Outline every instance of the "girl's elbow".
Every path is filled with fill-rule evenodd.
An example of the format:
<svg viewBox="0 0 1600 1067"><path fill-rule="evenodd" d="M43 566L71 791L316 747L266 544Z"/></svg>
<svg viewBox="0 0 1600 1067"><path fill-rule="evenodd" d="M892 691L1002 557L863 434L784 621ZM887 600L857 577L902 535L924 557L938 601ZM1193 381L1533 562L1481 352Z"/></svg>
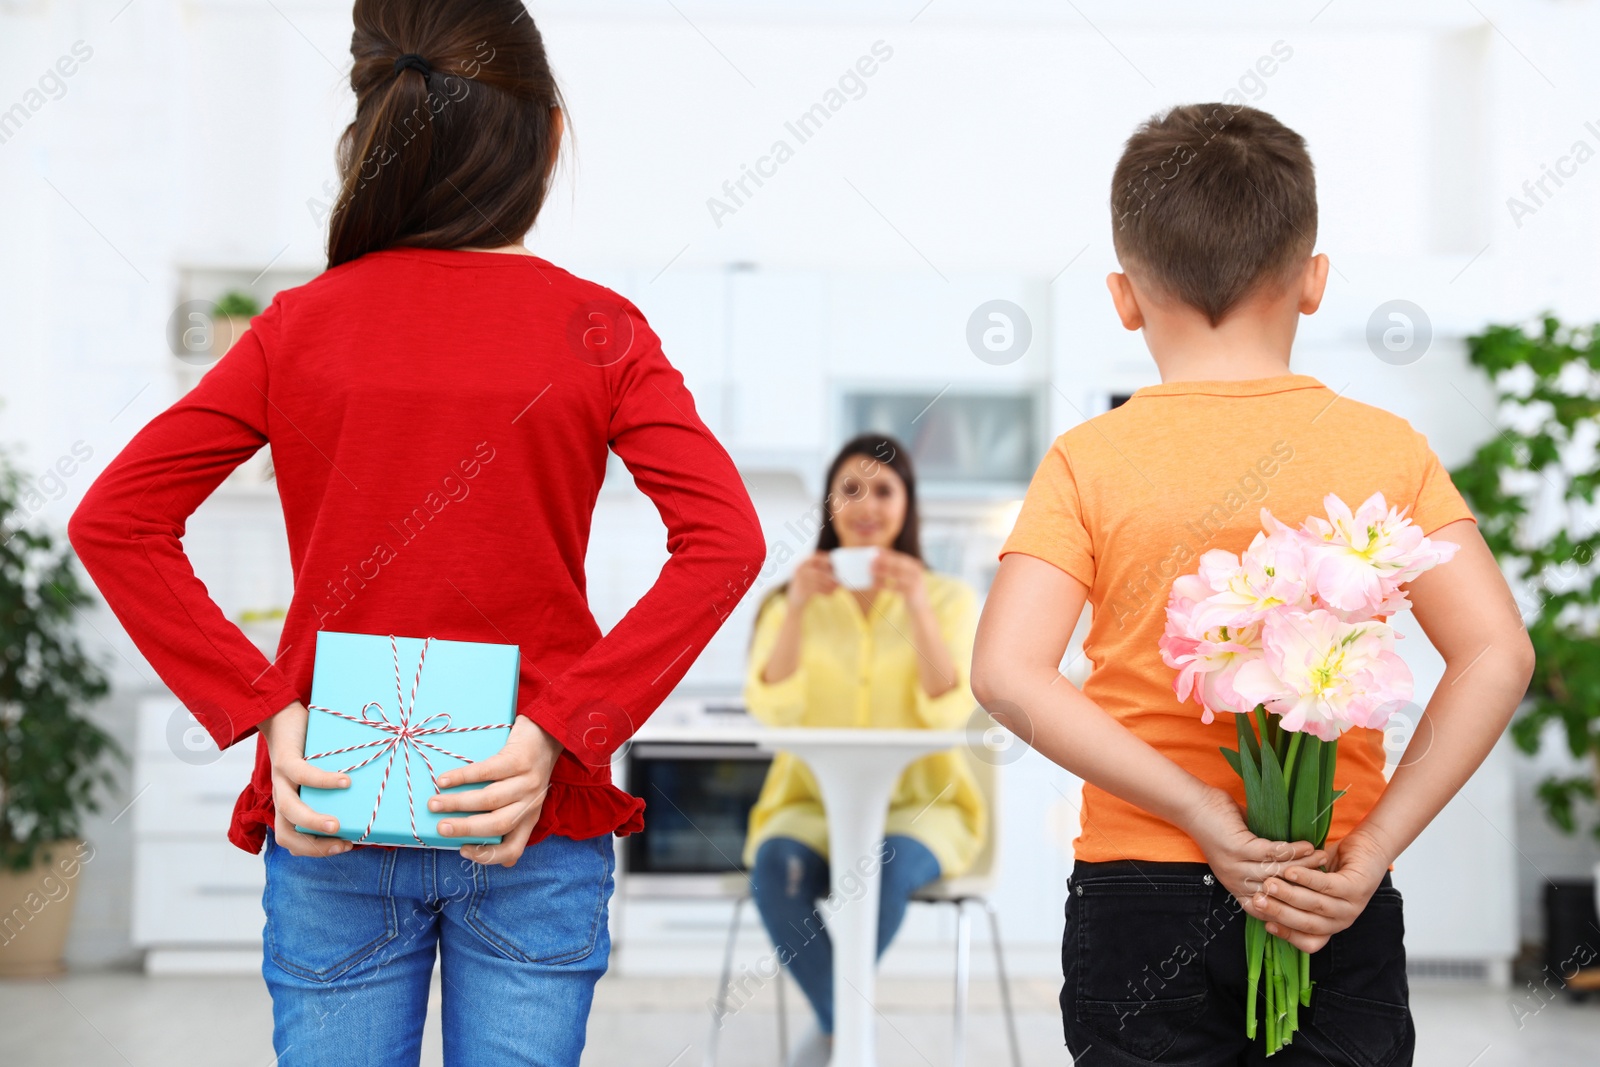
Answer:
<svg viewBox="0 0 1600 1067"><path fill-rule="evenodd" d="M734 523L737 563L742 571L753 573L758 572L764 564L767 556L767 545L764 531L755 513L752 509L747 511Z"/></svg>
<svg viewBox="0 0 1600 1067"><path fill-rule="evenodd" d="M98 559L101 549L111 540L110 525L101 511L87 500L74 510L67 523L67 538L78 558L89 567L91 561Z"/></svg>

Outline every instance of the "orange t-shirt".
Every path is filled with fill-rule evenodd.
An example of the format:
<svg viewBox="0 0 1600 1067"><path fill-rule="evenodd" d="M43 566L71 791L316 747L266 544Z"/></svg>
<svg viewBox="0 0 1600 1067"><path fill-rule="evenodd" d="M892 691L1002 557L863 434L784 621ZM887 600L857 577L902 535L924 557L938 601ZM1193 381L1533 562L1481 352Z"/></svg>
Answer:
<svg viewBox="0 0 1600 1067"><path fill-rule="evenodd" d="M1158 647L1173 579L1196 570L1201 553L1216 548L1241 553L1261 527L1262 507L1292 526L1324 512L1323 497L1334 492L1353 508L1378 491L1428 533L1473 516L1425 439L1398 416L1337 395L1311 376L1287 375L1257 380L1173 382L1140 389L1124 404L1058 436L1036 471L1014 528L999 555L1017 551L1047 561L1086 585L1094 616L1083 649L1093 669L1083 691L1116 720L1193 774L1244 801L1243 784L1218 751L1237 742L1232 715L1203 725L1198 704L1177 702L1172 685L1175 672L1162 663ZM1075 854L1079 860L1205 861L1196 843L1171 824L1086 782ZM1350 790L1336 805L1328 841L1340 839L1371 809L1385 786L1383 732L1355 728L1340 739L1334 786Z"/></svg>

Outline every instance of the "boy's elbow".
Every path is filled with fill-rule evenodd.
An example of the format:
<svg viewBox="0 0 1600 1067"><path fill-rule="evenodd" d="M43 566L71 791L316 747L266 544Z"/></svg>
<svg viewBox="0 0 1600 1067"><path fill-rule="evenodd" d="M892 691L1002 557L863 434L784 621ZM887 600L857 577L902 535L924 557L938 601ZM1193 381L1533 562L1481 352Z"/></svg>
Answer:
<svg viewBox="0 0 1600 1067"><path fill-rule="evenodd" d="M1511 668L1520 688L1525 690L1531 682L1537 665L1537 657L1534 647L1526 630L1518 630L1514 638L1511 653Z"/></svg>
<svg viewBox="0 0 1600 1067"><path fill-rule="evenodd" d="M972 662L970 673L970 688L974 699L993 714L993 708L1003 702L1001 675L1003 670L1000 665L994 662L994 656L975 652Z"/></svg>

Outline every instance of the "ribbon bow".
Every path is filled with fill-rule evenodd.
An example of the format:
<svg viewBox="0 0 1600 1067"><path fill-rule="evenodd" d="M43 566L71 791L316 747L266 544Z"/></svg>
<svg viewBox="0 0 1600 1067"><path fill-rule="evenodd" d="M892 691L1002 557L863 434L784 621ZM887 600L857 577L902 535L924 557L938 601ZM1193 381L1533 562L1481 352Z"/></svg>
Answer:
<svg viewBox="0 0 1600 1067"><path fill-rule="evenodd" d="M496 729L510 729L509 724L490 724L460 727L452 726L449 713L438 712L416 723L411 723L418 687L431 637L424 638L409 698L404 695L396 637L390 634L395 671L398 723L390 721L380 701L370 701L363 705L359 716L313 704L308 708L376 729L385 735L367 743L306 755L307 761L374 748L370 755L351 766L339 769L336 773L348 773L387 757L372 811L365 829L355 843L365 842L372 831L396 757L403 756L408 810L412 835L419 845L425 844L417 833L409 753L415 751L425 764L436 793L440 791L438 776L427 750L467 763L474 762L471 758L446 749L425 739L431 736ZM377 718L369 717L369 710L376 708Z"/></svg>

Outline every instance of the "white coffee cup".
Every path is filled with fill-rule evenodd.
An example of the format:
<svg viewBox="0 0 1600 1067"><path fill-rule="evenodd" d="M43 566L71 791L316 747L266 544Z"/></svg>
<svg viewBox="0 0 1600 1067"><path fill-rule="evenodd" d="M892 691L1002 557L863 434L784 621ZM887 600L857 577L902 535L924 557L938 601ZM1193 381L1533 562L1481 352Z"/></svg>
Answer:
<svg viewBox="0 0 1600 1067"><path fill-rule="evenodd" d="M875 546L836 548L830 552L830 564L836 579L842 585L853 590L867 590L873 586L872 564L880 550Z"/></svg>

